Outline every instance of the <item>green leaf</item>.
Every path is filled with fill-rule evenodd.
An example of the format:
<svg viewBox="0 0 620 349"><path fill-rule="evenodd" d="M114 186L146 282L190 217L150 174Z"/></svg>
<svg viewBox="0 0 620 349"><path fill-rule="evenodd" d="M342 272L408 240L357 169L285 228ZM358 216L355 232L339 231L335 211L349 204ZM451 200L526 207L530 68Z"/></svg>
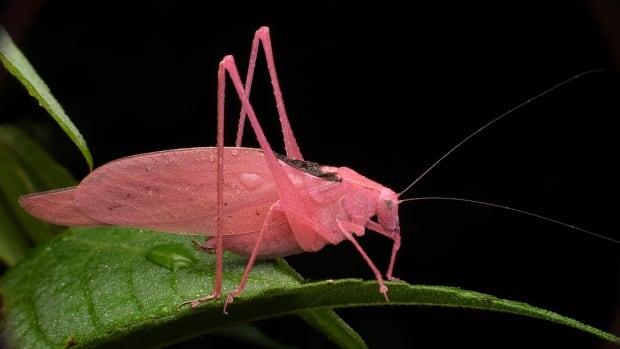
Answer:
<svg viewBox="0 0 620 349"><path fill-rule="evenodd" d="M619 338L569 318L519 302L504 300L488 295L451 287L411 285L403 282L389 283L391 303L386 303L375 282L350 279L304 283L280 260L256 263L246 289L228 308L229 315L222 314L222 300L206 303L195 309L187 307L176 308L181 302L210 294L213 282L214 256L194 249L191 236L167 234L126 228L111 227L107 228L74 228L41 246L28 258L9 271L0 281L0 293L3 298L3 320L0 337L7 348L52 347L146 347L163 346L230 326L287 314L298 314L318 328L340 321L323 312L333 308L358 306L415 305L471 308L506 312L538 318L573 327L611 341L620 342ZM225 253L224 292L235 289L246 265L246 258ZM349 347L364 346L346 335L334 341ZM318 315L318 320L307 319Z"/></svg>
<svg viewBox="0 0 620 349"><path fill-rule="evenodd" d="M39 76L28 60L16 46L2 25L0 25L0 60L7 70L18 79L25 88L52 117L69 137L75 143L82 153L91 170L93 166L92 157L84 139L78 130L71 121L62 107L55 98L46 84Z"/></svg>
<svg viewBox="0 0 620 349"><path fill-rule="evenodd" d="M296 347L284 344L274 340L263 332L255 325L251 323L244 323L242 324L229 326L215 331L212 333L218 336L232 338L238 341L241 340L249 344L252 344L257 347L276 349L292 349Z"/></svg>
<svg viewBox="0 0 620 349"><path fill-rule="evenodd" d="M23 257L32 244L36 244L51 239L58 228L38 220L29 215L19 207L17 200L20 195L31 192L74 185L75 181L67 171L55 163L46 152L24 133L15 127L5 126L0 126L0 190L0 261L7 265L12 266Z"/></svg>
<svg viewBox="0 0 620 349"><path fill-rule="evenodd" d="M297 315L303 319L309 324L332 340L332 342L339 344L340 347L345 348L365 348L367 347L363 339L345 322L335 313L330 309L318 308L320 309L311 309L300 311Z"/></svg>
<svg viewBox="0 0 620 349"><path fill-rule="evenodd" d="M29 246L27 239L21 234L21 231L14 218L10 213L9 203L3 196L0 199L0 262L6 265L12 266L25 256Z"/></svg>

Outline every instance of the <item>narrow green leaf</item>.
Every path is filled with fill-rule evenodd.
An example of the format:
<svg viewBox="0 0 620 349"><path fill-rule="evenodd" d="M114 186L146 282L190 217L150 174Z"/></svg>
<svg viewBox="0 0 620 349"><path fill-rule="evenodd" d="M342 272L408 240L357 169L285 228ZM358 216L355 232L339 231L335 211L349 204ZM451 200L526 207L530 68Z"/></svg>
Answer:
<svg viewBox="0 0 620 349"><path fill-rule="evenodd" d="M0 198L0 263L10 266L14 265L25 256L29 247L28 242L22 234L14 217L10 215L10 211L9 204L3 194ZM2 151L0 148L0 158Z"/></svg>
<svg viewBox="0 0 620 349"><path fill-rule="evenodd" d="M236 340L242 340L249 344L259 347L274 349L294 349L294 346L286 345L277 341L276 341L260 330L257 326L252 323L242 323L242 324L230 326L214 331L213 334L218 336L234 338Z"/></svg>
<svg viewBox="0 0 620 349"><path fill-rule="evenodd" d="M58 164L39 144L18 128L6 125L0 126L0 145L11 151L13 157L22 169L23 176L27 178L26 182L28 185L28 193L44 190L56 189L62 187L71 186L77 183L70 173L63 167Z"/></svg>
<svg viewBox="0 0 620 349"><path fill-rule="evenodd" d="M85 141L79 131L66 114L64 110L52 94L49 88L36 72L30 63L14 43L2 25L0 25L0 60L7 70L18 79L27 90L38 102L52 117L69 137L76 145L82 153L91 170L93 166L93 160Z"/></svg>
<svg viewBox="0 0 620 349"><path fill-rule="evenodd" d="M67 171L55 163L53 159L35 142L23 132L17 128L9 126L0 126L0 190L0 244L0 260L10 266L14 265L32 244L37 244L51 239L58 230L58 228L34 218L26 213L18 204L17 200L20 195L32 192L74 185L75 181Z"/></svg>
<svg viewBox="0 0 620 349"><path fill-rule="evenodd" d="M410 285L403 282L389 283L391 303L387 303L378 291L376 282L350 279L303 283L280 261L258 262L252 273L245 292L228 307L229 315L222 315L222 300L206 303L195 309L184 307L177 311L177 305L184 301L209 294L213 283L214 256L194 250L191 241L194 237L115 227L105 228L74 228L40 247L28 258L9 271L0 281L0 294L3 298L3 320L0 338L7 348L38 347L95 346L103 348L164 346L228 326L288 314L300 314L307 319L307 311L357 306L417 305L471 308L513 313L555 322L590 333L610 341L620 342L617 337L558 314L517 302L505 300L481 293L451 287ZM225 260L224 291L229 291L236 287L246 264L246 259L226 252ZM174 267L163 251L182 256L185 265Z"/></svg>
<svg viewBox="0 0 620 349"><path fill-rule="evenodd" d="M367 348L366 344L356 331L354 330L336 314L333 310L320 308L322 309L311 309L300 311L297 315L303 319L318 331L324 334L334 342L338 344L341 348L358 349Z"/></svg>
<svg viewBox="0 0 620 349"><path fill-rule="evenodd" d="M47 240L52 237L50 229L46 229L49 225L28 216L18 205L17 200L18 196L28 192L28 179L13 148L21 146L20 142L15 142L13 128L0 126L0 242L0 262L9 266L13 266L24 256L31 245L27 235L23 233L23 223L31 222L32 233L42 241Z"/></svg>
<svg viewBox="0 0 620 349"><path fill-rule="evenodd" d="M337 314L331 309L307 309L297 313L297 316L338 345L342 348L359 349L367 347L366 343L358 333L352 328ZM282 270L287 271L297 279L301 280L304 278L288 265L284 259L277 259L278 265Z"/></svg>

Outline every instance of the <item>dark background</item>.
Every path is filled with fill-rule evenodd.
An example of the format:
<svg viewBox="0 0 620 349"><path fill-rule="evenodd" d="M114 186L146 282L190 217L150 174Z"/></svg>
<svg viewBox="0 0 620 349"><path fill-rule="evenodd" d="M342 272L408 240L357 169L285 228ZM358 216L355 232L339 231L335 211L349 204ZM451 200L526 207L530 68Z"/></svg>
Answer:
<svg viewBox="0 0 620 349"><path fill-rule="evenodd" d="M561 81L590 68L606 68L606 72L586 76L527 105L473 139L440 165L402 198L431 195L455 196L487 201L527 210L618 239L617 126L620 86L613 54L615 21L593 15L605 2L562 1L555 6L536 1L474 5L464 2L409 5L386 1L337 6L327 2L195 3L156 1L139 4L122 2L45 2L40 1L1 1L3 22L86 138L97 166L119 157L148 151L215 144L216 78L218 63L225 54L234 54L244 72L254 31L261 25L270 25L276 63L289 115L305 159L326 164L349 167L399 192L451 147L491 119ZM618 309L618 245L554 224L502 210L455 202L424 201L401 204L402 246L394 274L411 283L456 286L541 306L611 332ZM465 310L411 307L381 307L338 311L373 347L536 346L598 348L602 342L591 336L559 325L513 315ZM0 122L24 125L79 179L89 171L78 151L12 77L5 76L0 88ZM345 243L314 253L287 258L309 280L350 277L373 279L369 269L350 244ZM272 145L281 150L281 138L265 67L260 62L252 98ZM325 343L308 327L292 318L261 323L274 337L306 347ZM390 241L370 232L361 241L383 271L388 265ZM228 126L232 136L237 105L232 104ZM208 344L228 345L206 338Z"/></svg>

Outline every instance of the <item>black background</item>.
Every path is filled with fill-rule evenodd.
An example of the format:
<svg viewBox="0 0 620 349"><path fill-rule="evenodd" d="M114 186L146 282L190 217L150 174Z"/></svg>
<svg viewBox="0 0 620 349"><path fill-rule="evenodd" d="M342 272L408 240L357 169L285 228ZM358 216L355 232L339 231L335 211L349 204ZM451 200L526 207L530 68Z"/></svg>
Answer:
<svg viewBox="0 0 620 349"><path fill-rule="evenodd" d="M17 36L21 47L85 137L98 165L119 157L149 151L215 144L216 76L219 59L232 53L244 72L254 31L261 25L270 26L276 63L289 116L305 159L337 166L347 166L399 192L451 147L491 119L561 81L590 68L606 68L606 72L586 76L527 105L467 143L426 176L402 198L431 195L455 196L487 201L527 210L618 239L617 126L620 86L610 51L587 7L581 2L565 1L556 6L539 2L480 4L438 2L434 5L406 5L391 1L337 5L320 2L195 3L155 1L142 4L119 2L54 2L43 4L29 26L21 16L38 3L24 1L14 13L5 1L4 21L7 28L28 28ZM458 286L546 308L609 331L618 303L618 245L566 228L502 210L455 202L424 201L401 204L402 246L394 274L411 283ZM600 348L599 339L562 326L509 314L419 307L383 307L367 309L346 309L338 312L374 347L521 346ZM0 122L21 124L29 128L78 179L89 171L77 150L13 78L5 77L0 103ZM311 279L354 277L373 279L369 269L350 244L346 243L287 259L301 274ZM274 147L281 150L281 137L264 65L260 63L251 99ZM290 319L262 323L268 332L286 342L309 347L326 343L303 323ZM390 254L390 241L369 232L361 241L384 271ZM237 105L230 103L228 143L232 143ZM210 338L204 343L228 345Z"/></svg>

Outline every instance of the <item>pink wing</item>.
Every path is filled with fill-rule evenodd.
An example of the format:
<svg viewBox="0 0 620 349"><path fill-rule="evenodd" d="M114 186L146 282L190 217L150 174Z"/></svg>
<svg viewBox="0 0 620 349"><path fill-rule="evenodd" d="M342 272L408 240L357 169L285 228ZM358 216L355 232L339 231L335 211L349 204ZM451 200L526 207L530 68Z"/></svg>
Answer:
<svg viewBox="0 0 620 349"><path fill-rule="evenodd" d="M119 225L177 233L194 234L209 234L215 231L216 206L217 162L217 147L199 147L140 154L112 161L96 169L76 187L22 196L19 203L33 216L56 224L74 226ZM261 150L249 148L225 148L224 172L225 226L226 235L259 231L270 206L279 198L276 187Z"/></svg>
<svg viewBox="0 0 620 349"><path fill-rule="evenodd" d="M77 187L72 187L42 192L25 195L19 198L19 204L29 213L33 216L41 220L59 225L78 226L101 226L106 224L90 218L82 213L75 204L74 198L77 191Z"/></svg>

